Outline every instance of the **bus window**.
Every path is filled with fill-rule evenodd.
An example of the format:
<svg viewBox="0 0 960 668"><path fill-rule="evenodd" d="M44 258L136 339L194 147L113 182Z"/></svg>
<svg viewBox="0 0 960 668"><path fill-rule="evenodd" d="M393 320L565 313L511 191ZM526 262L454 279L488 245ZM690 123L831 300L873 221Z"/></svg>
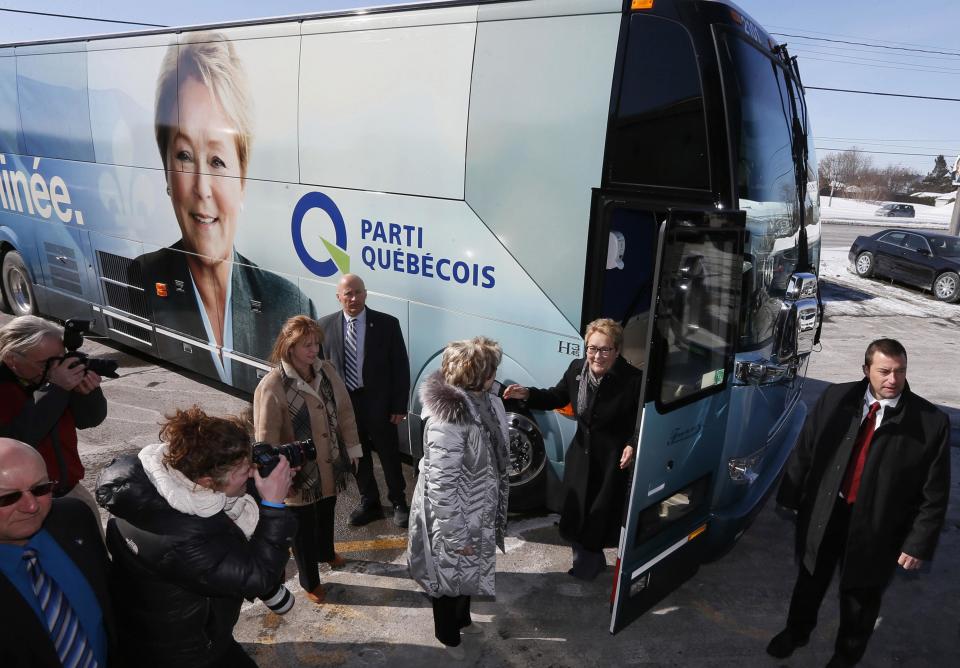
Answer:
<svg viewBox="0 0 960 668"><path fill-rule="evenodd" d="M656 400L661 407L685 400L722 384L728 359L732 355L733 339L738 298L740 268L736 236L717 237L679 227L669 235L664 246L657 311L657 370L660 381Z"/></svg>
<svg viewBox="0 0 960 668"><path fill-rule="evenodd" d="M744 312L741 327L741 350L759 347L769 340L790 277L797 268L796 237L799 227L796 180L791 144L790 99L785 80L786 73L782 67L741 36L726 32L720 40L720 58L729 105L729 118L732 148L735 152L736 180L740 208L745 211L749 236L747 255L750 271L746 278L745 293L749 306Z"/></svg>
<svg viewBox="0 0 960 668"><path fill-rule="evenodd" d="M631 18L616 116L608 139L609 177L610 182L698 189L710 189L704 105L696 57L690 37L686 29L670 20L648 15L634 14Z"/></svg>

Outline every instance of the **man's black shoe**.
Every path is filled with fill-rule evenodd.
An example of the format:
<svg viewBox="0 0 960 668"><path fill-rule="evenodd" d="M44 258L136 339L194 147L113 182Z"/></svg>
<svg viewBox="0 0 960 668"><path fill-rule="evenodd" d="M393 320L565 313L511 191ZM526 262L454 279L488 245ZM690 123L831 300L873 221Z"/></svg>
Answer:
<svg viewBox="0 0 960 668"><path fill-rule="evenodd" d="M384 518L383 508L378 505L373 507L365 508L361 506L352 512L349 518L349 523L353 526L363 526L375 520Z"/></svg>
<svg viewBox="0 0 960 668"><path fill-rule="evenodd" d="M409 508L406 503L394 506L394 512L393 521L396 526L402 528L407 528L409 520Z"/></svg>
<svg viewBox="0 0 960 668"><path fill-rule="evenodd" d="M773 657L781 659L789 657L793 653L795 649L806 645L809 640L809 633L803 634L795 632L788 627L772 638L766 648L766 652Z"/></svg>

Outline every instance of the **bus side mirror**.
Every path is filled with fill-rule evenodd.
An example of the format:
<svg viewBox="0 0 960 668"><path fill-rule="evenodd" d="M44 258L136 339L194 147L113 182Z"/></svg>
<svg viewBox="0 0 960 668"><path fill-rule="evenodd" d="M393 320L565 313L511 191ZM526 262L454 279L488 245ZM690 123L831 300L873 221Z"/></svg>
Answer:
<svg viewBox="0 0 960 668"><path fill-rule="evenodd" d="M778 362L787 362L812 352L819 325L821 314L818 297L818 284L816 275L809 273L799 272L792 275L788 283L784 300L774 326L774 354Z"/></svg>

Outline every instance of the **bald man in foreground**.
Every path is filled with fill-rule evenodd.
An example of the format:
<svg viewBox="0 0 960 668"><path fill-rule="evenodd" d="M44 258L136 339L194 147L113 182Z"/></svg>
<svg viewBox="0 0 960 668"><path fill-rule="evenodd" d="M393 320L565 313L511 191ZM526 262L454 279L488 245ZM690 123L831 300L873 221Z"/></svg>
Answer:
<svg viewBox="0 0 960 668"><path fill-rule="evenodd" d="M49 479L43 457L30 445L8 438L0 438L0 602L0 626L4 640L0 645L0 666L7 668L53 668L63 666L93 666L100 668L120 665L111 649L116 642L108 589L109 559L95 519L83 501L68 497L53 500L52 492L57 482Z"/></svg>

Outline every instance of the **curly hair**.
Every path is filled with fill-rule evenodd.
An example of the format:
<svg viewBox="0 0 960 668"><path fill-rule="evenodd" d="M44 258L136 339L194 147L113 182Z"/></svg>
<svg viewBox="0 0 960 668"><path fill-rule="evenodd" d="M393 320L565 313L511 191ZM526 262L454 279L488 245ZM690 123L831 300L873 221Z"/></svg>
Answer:
<svg viewBox="0 0 960 668"><path fill-rule="evenodd" d="M209 475L218 486L225 483L231 470L241 463L252 460L252 450L249 435L241 417L216 417L207 415L198 405L185 409L178 409L161 424L160 437L167 445L166 453L163 458L164 464L177 470L194 482Z"/></svg>
<svg viewBox="0 0 960 668"><path fill-rule="evenodd" d="M479 336L472 339L449 342L443 353L441 365L441 373L448 384L468 390L480 390L488 379L494 375L502 359L502 349L496 341L483 336Z"/></svg>

